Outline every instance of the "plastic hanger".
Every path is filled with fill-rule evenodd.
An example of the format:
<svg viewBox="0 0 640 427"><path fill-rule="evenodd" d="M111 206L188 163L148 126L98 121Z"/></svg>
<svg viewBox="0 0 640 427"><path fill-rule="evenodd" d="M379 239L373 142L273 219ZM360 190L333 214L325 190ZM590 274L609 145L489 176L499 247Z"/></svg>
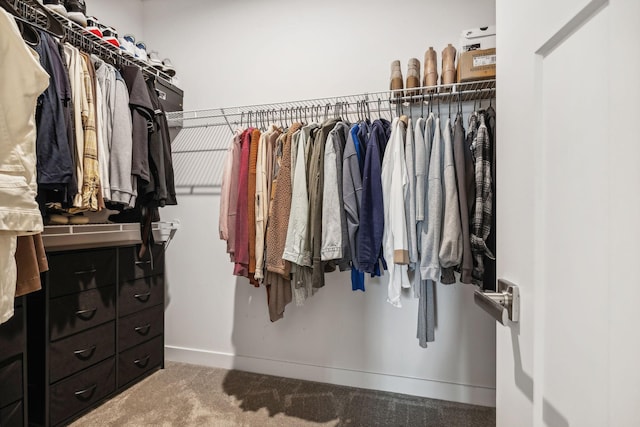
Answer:
<svg viewBox="0 0 640 427"><path fill-rule="evenodd" d="M26 3L30 5L34 8L38 10L38 12L46 16L47 20L46 28L40 28L49 33L58 37L64 38L66 34L65 29L63 25L48 8L41 4L36 0L26 0ZM2 0L2 2L7 3L7 0Z"/></svg>

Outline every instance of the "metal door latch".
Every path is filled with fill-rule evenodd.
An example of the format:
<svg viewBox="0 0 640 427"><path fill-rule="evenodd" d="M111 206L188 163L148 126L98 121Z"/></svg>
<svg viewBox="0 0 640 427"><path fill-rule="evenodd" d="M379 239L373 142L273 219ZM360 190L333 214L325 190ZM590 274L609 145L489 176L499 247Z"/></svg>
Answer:
<svg viewBox="0 0 640 427"><path fill-rule="evenodd" d="M493 317L497 321L506 326L508 321L515 322L519 322L520 306L520 294L518 286L506 280L498 279L498 292L484 292L477 288L474 293L474 302Z"/></svg>

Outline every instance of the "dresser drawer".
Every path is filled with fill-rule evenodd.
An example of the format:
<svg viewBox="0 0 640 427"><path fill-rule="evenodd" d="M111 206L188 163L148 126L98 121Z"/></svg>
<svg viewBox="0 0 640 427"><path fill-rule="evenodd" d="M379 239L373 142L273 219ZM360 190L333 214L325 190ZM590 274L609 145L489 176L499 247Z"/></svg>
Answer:
<svg viewBox="0 0 640 427"><path fill-rule="evenodd" d="M94 405L96 403L110 394L115 390L115 359L111 358L93 367L75 375L57 384L51 388L50 403L50 423L54 425L59 423Z"/></svg>
<svg viewBox="0 0 640 427"><path fill-rule="evenodd" d="M0 360L3 360L20 353L24 352L26 347L26 338L24 321L23 316L24 307L19 307L14 310L14 316L6 322L0 326Z"/></svg>
<svg viewBox="0 0 640 427"><path fill-rule="evenodd" d="M164 245L153 245L150 252L148 251L142 259L138 259L138 247L125 247L119 249L119 276L121 281L128 281L136 279L164 273Z"/></svg>
<svg viewBox="0 0 640 427"><path fill-rule="evenodd" d="M3 408L0 408L0 426L5 427L24 427L24 413L23 404L22 400Z"/></svg>
<svg viewBox="0 0 640 427"><path fill-rule="evenodd" d="M106 324L59 341L55 342L50 345L50 383L53 383L65 377L97 363L115 354L115 323L111 322Z"/></svg>
<svg viewBox="0 0 640 427"><path fill-rule="evenodd" d="M49 276L50 296L55 297L115 284L116 282L116 249L109 249L53 254L49 256Z"/></svg>
<svg viewBox="0 0 640 427"><path fill-rule="evenodd" d="M164 308L161 304L152 308L144 310L138 313L120 319L118 329L119 351L126 350L163 333L163 316Z"/></svg>
<svg viewBox="0 0 640 427"><path fill-rule="evenodd" d="M163 276L151 276L120 284L119 305L119 315L122 317L152 306L163 304L164 300L164 281Z"/></svg>
<svg viewBox="0 0 640 427"><path fill-rule="evenodd" d="M22 399L23 397L23 369L22 358L14 358L11 362L6 362L0 363L0 407L3 407Z"/></svg>
<svg viewBox="0 0 640 427"><path fill-rule="evenodd" d="M50 339L53 341L82 331L115 319L115 286L107 286L102 288L81 292L69 296L56 298L50 301Z"/></svg>
<svg viewBox="0 0 640 427"><path fill-rule="evenodd" d="M163 361L163 337L161 336L124 352L119 355L119 367L118 386L121 387L141 376L152 371L162 365Z"/></svg>

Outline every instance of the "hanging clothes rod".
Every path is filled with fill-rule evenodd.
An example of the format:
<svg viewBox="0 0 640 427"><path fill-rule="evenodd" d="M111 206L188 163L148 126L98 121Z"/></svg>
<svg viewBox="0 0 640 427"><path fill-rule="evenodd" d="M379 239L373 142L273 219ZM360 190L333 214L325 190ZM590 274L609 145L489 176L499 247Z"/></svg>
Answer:
<svg viewBox="0 0 640 427"><path fill-rule="evenodd" d="M170 126L189 128L193 127L226 126L233 132L232 125L246 124L248 119L254 120L257 116L259 121L286 118L287 123L308 116L345 115L349 118L356 118L360 114L393 115L401 108L419 105L433 106L437 103L460 103L495 98L496 80L479 81L427 87L413 88L409 91L420 95L405 96L403 91L386 91L310 99L264 104L259 104L231 107L185 111L168 112L167 117Z"/></svg>
<svg viewBox="0 0 640 427"><path fill-rule="evenodd" d="M358 121L365 116L371 118L382 115L386 118L399 113L409 115L413 112L414 116L430 109L435 113L448 114L457 111L458 103L495 98L496 83L494 79L486 81L425 88L411 89L425 93L420 95L397 97L399 91L386 91L267 104L260 104L235 107L167 113L170 126L183 128L172 143L176 188L180 194L219 194L224 163L232 134L240 127L249 127L248 119L256 127L266 127L273 121L276 125L280 121L290 123L296 120L322 119L327 115L333 117L337 115L348 121ZM447 108L447 103L456 108Z"/></svg>
<svg viewBox="0 0 640 427"><path fill-rule="evenodd" d="M148 76L152 76L162 79L171 85L171 79L168 75L144 62L136 58L126 55L123 50L98 37L78 24L59 14L54 11L50 11L50 15L54 17L63 26L65 34L61 40L69 43L83 51L98 56L103 60L117 67L124 65L129 66L136 66L142 69L143 73ZM18 11L20 20L36 25L42 28L47 28L48 17L25 0L5 0L9 3Z"/></svg>

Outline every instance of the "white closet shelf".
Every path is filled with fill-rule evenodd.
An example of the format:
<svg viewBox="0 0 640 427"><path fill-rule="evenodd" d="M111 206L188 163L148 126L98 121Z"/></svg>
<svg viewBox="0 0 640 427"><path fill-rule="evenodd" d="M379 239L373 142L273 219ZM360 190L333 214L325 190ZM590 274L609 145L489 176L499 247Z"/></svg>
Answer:
<svg viewBox="0 0 640 427"><path fill-rule="evenodd" d="M182 128L172 143L172 150L176 189L179 194L219 194L224 163L226 152L235 128L251 126L265 128L272 122L278 123L300 121L320 120L325 117L339 116L348 121L357 121L366 115L374 119L380 116L390 119L392 115L409 114L409 109L426 111L430 108L434 111L448 111L450 103L453 109L458 103L467 103L495 98L496 86L496 79L446 85L413 88L409 91L420 95L404 96L406 91L387 91L274 103L187 111L168 112L167 117L170 127Z"/></svg>
<svg viewBox="0 0 640 427"><path fill-rule="evenodd" d="M328 114L332 115L343 114L350 118L355 118L364 103L365 112L388 113L391 108L393 112L398 104L408 107L422 104L426 106L442 103L467 102L494 98L496 90L496 79L414 88L409 91L420 95L403 96L408 90L392 90L301 100L297 100L273 103L184 111L167 112L167 118L170 126L186 128L218 126L226 126L233 132L231 125L240 125L242 120L246 124L249 116L258 121L264 118L279 120L281 118L292 119L309 117L313 109L320 109L320 115Z"/></svg>
<svg viewBox="0 0 640 427"><path fill-rule="evenodd" d="M53 225L45 226L42 235L44 245L47 251L56 251L82 249L110 246L122 246L133 245L141 243L140 223L123 223L121 224L97 224L75 225ZM179 221L163 222L152 223L152 230L155 241L168 243L179 227Z"/></svg>

